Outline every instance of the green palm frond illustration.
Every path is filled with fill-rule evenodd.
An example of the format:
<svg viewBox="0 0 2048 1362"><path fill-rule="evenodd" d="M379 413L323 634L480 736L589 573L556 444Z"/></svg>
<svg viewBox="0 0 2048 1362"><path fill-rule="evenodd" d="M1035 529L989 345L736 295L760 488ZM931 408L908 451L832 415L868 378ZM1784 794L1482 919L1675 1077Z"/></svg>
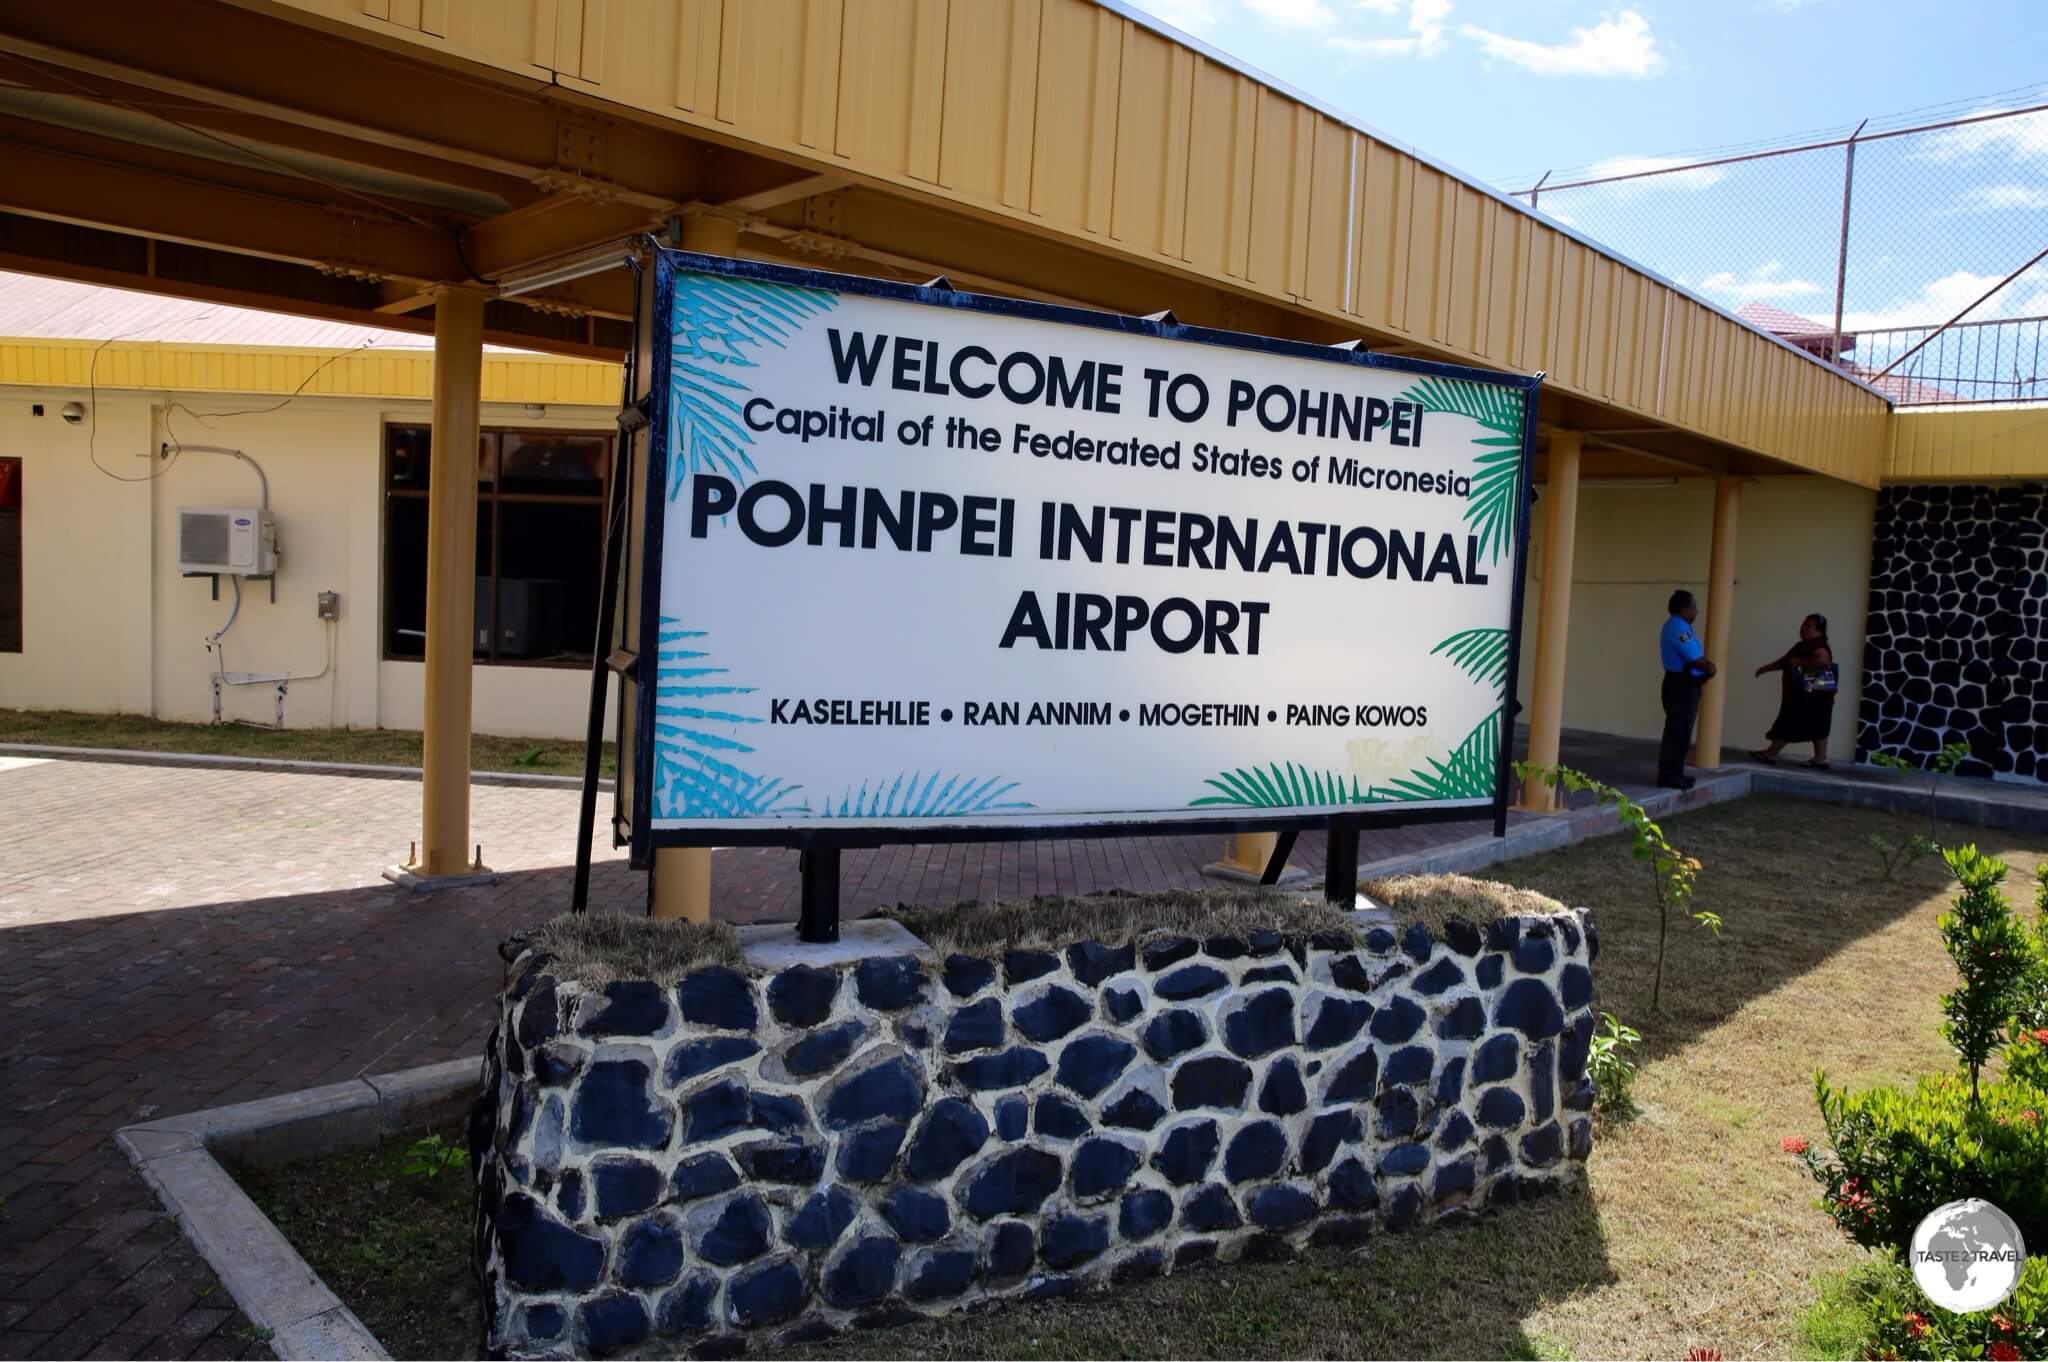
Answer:
<svg viewBox="0 0 2048 1362"><path fill-rule="evenodd" d="M1004 799L1020 782L1006 782L1000 776L979 779L935 771L928 776L921 772L863 783L858 791L850 790L837 801L827 801L820 813L824 817L875 818L938 818L1032 809L1032 803Z"/></svg>
<svg viewBox="0 0 2048 1362"><path fill-rule="evenodd" d="M666 818L742 818L808 812L808 804L797 799L800 786L749 772L736 763L756 749L737 738L714 731L762 723L763 719L735 707L756 688L727 683L725 667L710 665L710 654L701 643L707 631L688 629L675 619L662 617L658 636L655 673L654 770L650 803L655 816Z"/></svg>
<svg viewBox="0 0 2048 1362"><path fill-rule="evenodd" d="M1475 461L1465 519L1479 538L1481 550L1489 553L1489 562L1497 562L1512 542L1520 477L1521 451L1526 395L1521 391L1459 379L1432 377L1420 380L1402 394L1402 400L1421 404L1427 411L1463 415L1491 433L1474 441L1481 449Z"/></svg>
<svg viewBox="0 0 2048 1362"><path fill-rule="evenodd" d="M1255 766L1220 773L1203 781L1219 793L1190 800L1190 807L1229 806L1256 808L1297 808L1372 802L1369 792L1362 788L1356 778L1335 771L1317 772L1292 762L1273 762L1262 768Z"/></svg>
<svg viewBox="0 0 2048 1362"><path fill-rule="evenodd" d="M1476 682L1494 686L1498 694L1504 691L1508 660L1509 630L1502 628L1474 628L1453 634L1431 649L1432 655L1443 654Z"/></svg>
<svg viewBox="0 0 2048 1362"><path fill-rule="evenodd" d="M1494 798L1498 765L1501 715L1498 709L1481 722L1444 762L1430 759L1427 770L1418 770L1385 786L1374 786L1370 792L1373 802L1443 801Z"/></svg>
<svg viewBox="0 0 2048 1362"><path fill-rule="evenodd" d="M687 474L698 471L719 472L741 485L756 470L750 452L754 442L740 415L752 388L726 371L757 367L747 351L764 346L783 348L806 321L836 306L837 296L825 291L696 273L679 273L675 278L672 314L669 441L671 451L670 498L678 496Z"/></svg>

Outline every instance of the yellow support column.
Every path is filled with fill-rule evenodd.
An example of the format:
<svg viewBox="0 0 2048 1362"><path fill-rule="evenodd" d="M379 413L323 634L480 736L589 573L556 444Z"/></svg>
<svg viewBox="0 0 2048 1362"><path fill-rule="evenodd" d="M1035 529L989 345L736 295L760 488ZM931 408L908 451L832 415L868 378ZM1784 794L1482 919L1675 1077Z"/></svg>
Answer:
<svg viewBox="0 0 2048 1362"><path fill-rule="evenodd" d="M708 922L711 916L712 853L709 848L657 849L651 875L649 914L653 918ZM700 214L683 218L681 244L684 249L705 254L736 255L738 247L738 226L734 220Z"/></svg>
<svg viewBox="0 0 2048 1362"><path fill-rule="evenodd" d="M472 692L482 337L485 294L468 288L443 286L435 291L434 351L426 609L422 853L414 873L425 879L474 873L469 837Z"/></svg>
<svg viewBox="0 0 2048 1362"><path fill-rule="evenodd" d="M1579 432L1557 431L1549 439L1548 480L1541 498L1545 513L1543 571L1539 594L1535 663L1532 675L1528 761L1540 767L1555 767L1559 760L1583 434ZM1557 791L1541 781L1525 784L1519 806L1528 811L1549 812L1557 808Z"/></svg>
<svg viewBox="0 0 2048 1362"><path fill-rule="evenodd" d="M1728 651L1731 644L1736 582L1735 559L1741 481L1737 478L1723 477L1716 480L1713 528L1707 593L1704 646L1708 657L1721 671L1703 690L1692 764L1705 769L1716 769L1721 763L1725 699L1730 676Z"/></svg>

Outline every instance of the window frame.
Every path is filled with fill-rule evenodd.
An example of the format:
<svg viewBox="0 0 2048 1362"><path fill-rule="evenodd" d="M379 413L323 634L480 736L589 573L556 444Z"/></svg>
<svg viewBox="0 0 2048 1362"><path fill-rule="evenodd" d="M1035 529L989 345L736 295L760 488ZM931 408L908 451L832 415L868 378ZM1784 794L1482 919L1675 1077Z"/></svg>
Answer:
<svg viewBox="0 0 2048 1362"><path fill-rule="evenodd" d="M25 460L19 456L0 456L0 466L9 470L4 479L12 486L15 511L14 579L11 590L16 612L10 629L0 629L0 654L19 655L24 653L27 633L26 578L25 471Z"/></svg>

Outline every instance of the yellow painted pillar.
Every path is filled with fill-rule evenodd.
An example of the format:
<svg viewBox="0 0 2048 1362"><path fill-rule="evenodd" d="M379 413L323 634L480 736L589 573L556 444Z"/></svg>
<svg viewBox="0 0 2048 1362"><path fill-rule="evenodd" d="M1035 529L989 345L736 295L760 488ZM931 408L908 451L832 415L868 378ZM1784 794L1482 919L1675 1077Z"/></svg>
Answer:
<svg viewBox="0 0 2048 1362"><path fill-rule="evenodd" d="M1723 477L1716 480L1713 528L1707 594L1704 645L1707 657L1720 669L1715 679L1707 683L1702 693L1693 764L1706 770L1720 767L1725 701L1731 673L1729 663L1736 586L1735 561L1741 481L1735 477Z"/></svg>
<svg viewBox="0 0 2048 1362"><path fill-rule="evenodd" d="M1548 480L1541 500L1545 513L1543 572L1539 591L1535 662L1531 680L1528 761L1541 767L1557 766L1559 759L1583 435L1579 432L1557 431L1549 439ZM1536 781L1525 784L1519 807L1534 812L1549 812L1557 807L1557 791L1546 782Z"/></svg>
<svg viewBox="0 0 2048 1362"><path fill-rule="evenodd" d="M459 875L472 870L469 836L471 731L482 334L485 294L468 288L450 286L436 289L426 603L422 854L416 872L425 877Z"/></svg>
<svg viewBox="0 0 2048 1362"><path fill-rule="evenodd" d="M712 852L707 848L674 848L656 850L649 899L649 915L654 918L709 922L711 915ZM683 218L681 244L684 249L705 254L736 255L738 247L738 224L730 219L700 214Z"/></svg>
<svg viewBox="0 0 2048 1362"><path fill-rule="evenodd" d="M1226 839L1223 854L1216 864L1254 876L1262 875L1277 847L1279 834L1268 832L1236 833Z"/></svg>

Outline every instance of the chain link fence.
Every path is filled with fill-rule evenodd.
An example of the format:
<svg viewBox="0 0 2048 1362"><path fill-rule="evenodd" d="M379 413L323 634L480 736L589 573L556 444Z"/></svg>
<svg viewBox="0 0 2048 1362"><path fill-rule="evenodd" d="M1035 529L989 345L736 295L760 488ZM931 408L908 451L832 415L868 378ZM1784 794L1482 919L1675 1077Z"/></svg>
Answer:
<svg viewBox="0 0 2048 1362"><path fill-rule="evenodd" d="M1508 191L1562 222L1873 384L1901 404L2048 401L2048 85L1767 143L1668 157L1628 157L1510 181Z"/></svg>

